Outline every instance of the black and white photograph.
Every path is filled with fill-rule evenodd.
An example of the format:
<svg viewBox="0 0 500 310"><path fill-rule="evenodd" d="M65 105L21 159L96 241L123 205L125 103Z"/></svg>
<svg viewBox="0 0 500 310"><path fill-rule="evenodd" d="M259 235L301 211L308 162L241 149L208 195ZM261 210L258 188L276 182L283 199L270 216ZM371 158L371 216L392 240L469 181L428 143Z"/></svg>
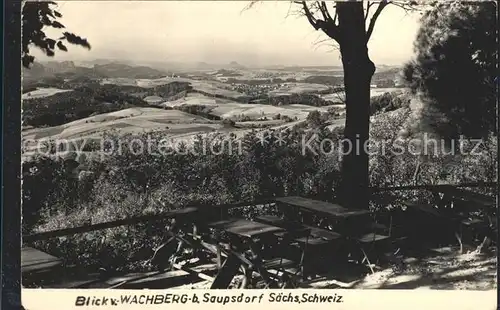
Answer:
<svg viewBox="0 0 500 310"><path fill-rule="evenodd" d="M71 1L23 1L21 46L22 96L21 160L22 170L21 284L23 289L349 289L450 290L497 291L498 104L497 2L480 1Z"/></svg>

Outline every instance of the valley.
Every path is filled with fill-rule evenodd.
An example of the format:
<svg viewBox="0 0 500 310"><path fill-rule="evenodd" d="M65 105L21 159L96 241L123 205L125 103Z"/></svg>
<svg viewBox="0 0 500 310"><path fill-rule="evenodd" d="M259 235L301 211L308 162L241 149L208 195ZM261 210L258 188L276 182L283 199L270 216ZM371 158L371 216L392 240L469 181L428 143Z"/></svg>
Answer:
<svg viewBox="0 0 500 310"><path fill-rule="evenodd" d="M199 69L179 70L173 73L142 66L136 67L119 63L97 64L91 69L77 66L73 63L49 64L37 64L23 84L23 118L24 157L33 153L41 141L60 140L75 141L75 145L90 139L97 141L106 133L112 131L121 135L155 132L174 140L191 141L195 136L222 133L242 137L248 132L280 129L303 125L311 112L316 111L326 116L328 129L343 126L345 109L342 85L342 72L337 69L323 68L309 68L251 69L240 66L213 70ZM388 93L400 93L405 90L397 86L397 70L384 68L374 76L374 81L389 87L372 86L372 98ZM164 75L158 78L159 71Z"/></svg>

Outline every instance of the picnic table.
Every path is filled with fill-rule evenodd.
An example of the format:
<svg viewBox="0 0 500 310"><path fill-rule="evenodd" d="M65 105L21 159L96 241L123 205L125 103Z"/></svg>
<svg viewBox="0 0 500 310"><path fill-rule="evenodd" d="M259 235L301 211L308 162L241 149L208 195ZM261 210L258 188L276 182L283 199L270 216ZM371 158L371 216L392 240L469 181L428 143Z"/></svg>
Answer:
<svg viewBox="0 0 500 310"><path fill-rule="evenodd" d="M470 211L471 207L477 208L490 214L495 211L496 203L496 198L489 196L469 190L459 188L451 186L444 186L440 188L431 189L432 192L436 194L443 194L443 197L439 199L442 205L446 205L452 202L458 203L458 204L468 208Z"/></svg>
<svg viewBox="0 0 500 310"><path fill-rule="evenodd" d="M228 234L230 243L226 260L220 269L215 279L212 284L212 288L227 288L238 271L242 266L245 276L245 284L252 280L252 275L254 271L258 273L265 282L267 286L272 286L275 284L265 267L263 258L265 246L274 245L277 240L275 233L285 232L285 229L264 223L240 219L231 219L211 223L207 226Z"/></svg>
<svg viewBox="0 0 500 310"><path fill-rule="evenodd" d="M366 215L370 213L368 210L354 209L348 209L337 204L305 198L297 196L290 196L288 197L284 197L276 198L275 201L283 204L298 208L301 210L315 213L321 215L329 217L340 218L346 218L355 216Z"/></svg>
<svg viewBox="0 0 500 310"><path fill-rule="evenodd" d="M496 202L495 198L490 196L464 189L458 188L450 185L448 186L442 186L428 189L434 194L437 203L429 205L412 202L405 202L405 205L412 210L418 210L423 214L427 214L430 221L427 221L428 225L432 225L425 230L432 235L433 229L437 229L441 231L440 235L446 235L447 231L454 234L460 246L460 251L463 252L463 242L464 234L475 235L482 235L486 238L495 237L491 228L496 227L496 220L495 216L496 210Z"/></svg>
<svg viewBox="0 0 500 310"><path fill-rule="evenodd" d="M381 241L389 239L389 236L375 233L375 225L373 225L369 210L355 209L349 209L337 204L295 196L275 198L286 218L293 220L298 219L295 215L297 210L304 212L310 216L305 218L309 223L304 223L309 226L311 216L334 223L329 225L332 229L318 231L317 227L315 233L320 235L329 232L336 234L336 237L330 236L330 240L344 240L350 249L352 250L357 248L363 255L363 262L367 261L371 268L370 260L367 253L377 253L374 249L376 244L380 243ZM299 241L307 244L318 245L326 242L314 235L310 243L307 237L300 238ZM368 247L371 248L371 251L364 250ZM296 210L287 210L291 207Z"/></svg>
<svg viewBox="0 0 500 310"><path fill-rule="evenodd" d="M322 226L331 227L337 232L349 237L359 237L373 229L373 222L370 216L371 212L369 210L357 209L349 209L334 203L321 201L295 196L275 198L279 207L282 211L287 219L294 221L299 220L307 224L318 225L311 218L319 219ZM298 219L297 214L302 213L302 219Z"/></svg>

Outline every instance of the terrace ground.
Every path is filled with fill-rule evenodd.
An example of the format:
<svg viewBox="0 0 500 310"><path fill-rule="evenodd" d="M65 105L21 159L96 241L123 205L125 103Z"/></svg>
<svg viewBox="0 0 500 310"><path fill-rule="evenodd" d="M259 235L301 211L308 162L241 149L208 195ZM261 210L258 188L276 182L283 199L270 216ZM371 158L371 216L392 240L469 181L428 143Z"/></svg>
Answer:
<svg viewBox="0 0 500 310"><path fill-rule="evenodd" d="M403 265L399 268L393 266L378 270L365 276L358 270L341 266L333 267L331 273L308 283L309 287L317 289L335 289L339 288L350 289L425 289L464 290L496 290L496 282L497 266L496 253L480 254L473 251L465 254L457 254L456 248L441 248L427 254L431 256L418 258L410 257L403 259ZM209 289L211 284L208 280L175 287L175 289Z"/></svg>

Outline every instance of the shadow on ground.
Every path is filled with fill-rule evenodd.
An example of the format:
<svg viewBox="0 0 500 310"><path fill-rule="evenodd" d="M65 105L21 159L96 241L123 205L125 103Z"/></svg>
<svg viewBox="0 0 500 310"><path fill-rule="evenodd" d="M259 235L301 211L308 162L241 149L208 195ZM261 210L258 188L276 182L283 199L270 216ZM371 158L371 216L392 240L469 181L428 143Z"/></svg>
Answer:
<svg viewBox="0 0 500 310"><path fill-rule="evenodd" d="M446 248L442 253L428 257L406 258L402 264L389 266L375 271L374 273L357 270L343 266L332 271L331 274L311 284L312 287L320 289L344 288L359 289L421 289L488 290L496 289L496 282L497 262L495 253L481 254L474 253L460 254Z"/></svg>

